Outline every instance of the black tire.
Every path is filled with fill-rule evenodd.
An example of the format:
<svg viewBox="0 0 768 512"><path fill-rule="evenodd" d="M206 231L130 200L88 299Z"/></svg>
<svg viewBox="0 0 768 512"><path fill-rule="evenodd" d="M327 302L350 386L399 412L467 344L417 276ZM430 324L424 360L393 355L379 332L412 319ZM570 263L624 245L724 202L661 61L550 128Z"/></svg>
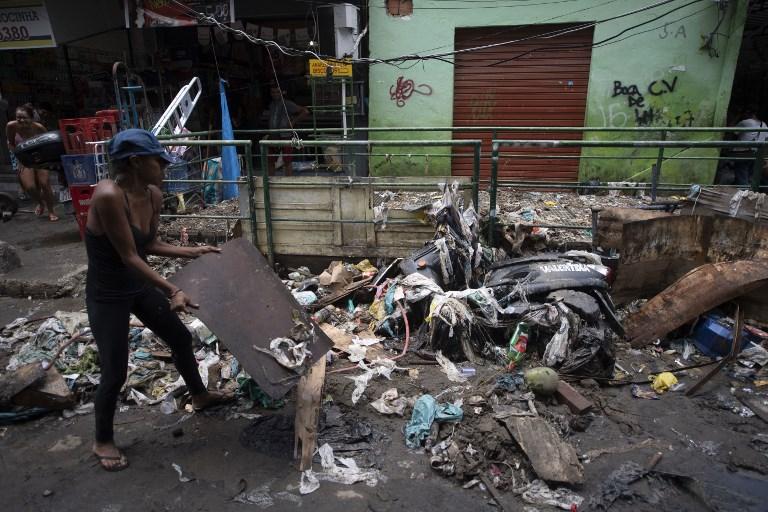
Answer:
<svg viewBox="0 0 768 512"><path fill-rule="evenodd" d="M3 222L9 221L18 210L18 204L12 196L6 193L0 192L0 216Z"/></svg>

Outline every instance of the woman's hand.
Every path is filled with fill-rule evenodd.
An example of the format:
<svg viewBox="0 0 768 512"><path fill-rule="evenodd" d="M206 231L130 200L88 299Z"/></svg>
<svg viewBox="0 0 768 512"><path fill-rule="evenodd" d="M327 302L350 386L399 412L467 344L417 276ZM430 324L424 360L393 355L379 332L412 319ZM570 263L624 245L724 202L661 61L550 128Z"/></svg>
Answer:
<svg viewBox="0 0 768 512"><path fill-rule="evenodd" d="M202 246L192 247L189 248L190 252L190 258L196 258L205 254L214 252L217 253L221 253L221 248L205 245Z"/></svg>
<svg viewBox="0 0 768 512"><path fill-rule="evenodd" d="M170 298L170 307L172 311L177 312L190 313L189 308L198 309L199 305L192 302L191 298L185 294L182 290L178 290L172 294Z"/></svg>

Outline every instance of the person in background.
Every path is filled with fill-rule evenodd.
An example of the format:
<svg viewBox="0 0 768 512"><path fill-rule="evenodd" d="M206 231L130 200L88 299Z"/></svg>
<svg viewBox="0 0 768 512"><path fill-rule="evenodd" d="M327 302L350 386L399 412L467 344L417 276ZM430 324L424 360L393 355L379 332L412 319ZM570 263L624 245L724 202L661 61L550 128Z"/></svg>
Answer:
<svg viewBox="0 0 768 512"><path fill-rule="evenodd" d="M309 116L310 112L307 108L285 98L285 94L277 84L272 84L270 90L271 102L266 113L268 117L268 129L273 130L287 130L273 137L278 139L289 140L293 137L289 131ZM278 156L282 152L285 176L292 176L292 147L288 146L269 148L268 166L269 174L274 174L275 166Z"/></svg>
<svg viewBox="0 0 768 512"><path fill-rule="evenodd" d="M114 443L113 421L118 396L127 376L129 348L129 322L131 312L170 347L175 365L190 392L193 409L199 410L231 400L233 395L208 391L201 379L192 346L192 336L176 314L198 306L182 290L159 275L147 264L146 257L151 254L175 258L196 258L204 254L221 250L210 246L178 247L162 242L157 236L162 197L161 189L165 168L173 159L150 132L138 129L129 129L118 133L109 143L108 150L115 180L106 179L99 182L93 194L86 226L85 242L88 259L86 302L90 325L98 348L101 377L94 401L96 430L93 452L104 470L119 471L128 467L127 457Z"/></svg>
<svg viewBox="0 0 768 512"><path fill-rule="evenodd" d="M47 131L58 130L58 121L54 113L51 103L47 102L40 102L35 111L35 121L39 123L46 128Z"/></svg>
<svg viewBox="0 0 768 512"><path fill-rule="evenodd" d="M754 171L754 158L756 154L755 148L735 148L732 155L744 158L752 158L749 160L741 160L735 161L734 169L735 177L735 184L738 186L747 186L751 184L753 169ZM760 120L757 115L757 108L750 106L743 110L742 120L735 126L741 128L767 128L766 123ZM745 131L737 133L739 141L758 142L762 142L768 140L768 132L764 131Z"/></svg>
<svg viewBox="0 0 768 512"><path fill-rule="evenodd" d="M18 174L19 181L26 195L38 204L34 213L38 216L43 216L46 207L48 211L48 217L50 221L59 221L54 210L54 195L49 180L49 171L45 169L37 169L26 167L17 161L13 153L17 145L26 140L35 136L46 132L46 127L34 121L34 110L31 104L26 104L18 107L15 112L15 120L8 122L6 129L6 135L12 161Z"/></svg>

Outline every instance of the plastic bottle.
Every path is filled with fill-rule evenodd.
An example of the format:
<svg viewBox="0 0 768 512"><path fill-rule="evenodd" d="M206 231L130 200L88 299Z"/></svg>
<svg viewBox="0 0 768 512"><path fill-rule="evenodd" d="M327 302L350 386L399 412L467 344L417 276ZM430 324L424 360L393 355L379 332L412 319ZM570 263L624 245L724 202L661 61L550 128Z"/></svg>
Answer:
<svg viewBox="0 0 768 512"><path fill-rule="evenodd" d="M315 322L319 324L325 322L333 315L334 311L334 306L330 305L321 309L315 313L312 317Z"/></svg>
<svg viewBox="0 0 768 512"><path fill-rule="evenodd" d="M508 369L510 370L514 369L518 362L522 360L526 352L528 340L528 325L523 322L518 323L514 333L510 340L507 356Z"/></svg>

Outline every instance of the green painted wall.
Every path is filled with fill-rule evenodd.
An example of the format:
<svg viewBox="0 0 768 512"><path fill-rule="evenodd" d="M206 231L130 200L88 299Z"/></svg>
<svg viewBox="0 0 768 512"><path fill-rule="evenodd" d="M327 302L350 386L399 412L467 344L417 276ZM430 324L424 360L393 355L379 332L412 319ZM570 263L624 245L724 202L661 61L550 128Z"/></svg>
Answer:
<svg viewBox="0 0 768 512"><path fill-rule="evenodd" d="M594 30L594 42L598 42L625 32L593 50L590 73L585 126L606 127L667 126L723 126L747 8L747 0L730 1L713 44L714 52L701 49L705 37L716 27L721 16L718 5L711 0L701 0L686 6L692 0L676 0L651 10L598 24ZM414 13L407 17L392 17L386 11L385 0L371 0L369 4L370 57L383 59L410 54L422 55L452 51L456 27L471 27L589 22L617 16L655 3L630 0L545 0L528 3L508 1L414 0ZM453 64L435 60L399 65L377 64L370 66L370 127L418 126L443 127L452 126L453 84ZM597 177L608 180L648 179L650 165L657 155L657 150L584 149L582 156L618 157L609 159L582 159L580 173L582 179ZM427 151L387 149L386 154L408 153L412 156L372 157L371 175L450 174L450 150L435 148ZM704 160L688 161L665 161L662 181L705 182L712 179L716 163ZM412 81L416 88L409 98L399 101L392 96L399 78ZM587 135L587 138L625 139L631 137L658 139L658 133ZM447 132L407 133L407 138L451 139ZM669 150L673 156L712 156L712 151L689 151ZM372 138L401 139L405 134L373 133ZM675 12L654 21L658 16L677 8ZM642 160L632 160L625 157L650 157ZM430 153L430 158L412 155ZM642 27L630 28L646 22Z"/></svg>

